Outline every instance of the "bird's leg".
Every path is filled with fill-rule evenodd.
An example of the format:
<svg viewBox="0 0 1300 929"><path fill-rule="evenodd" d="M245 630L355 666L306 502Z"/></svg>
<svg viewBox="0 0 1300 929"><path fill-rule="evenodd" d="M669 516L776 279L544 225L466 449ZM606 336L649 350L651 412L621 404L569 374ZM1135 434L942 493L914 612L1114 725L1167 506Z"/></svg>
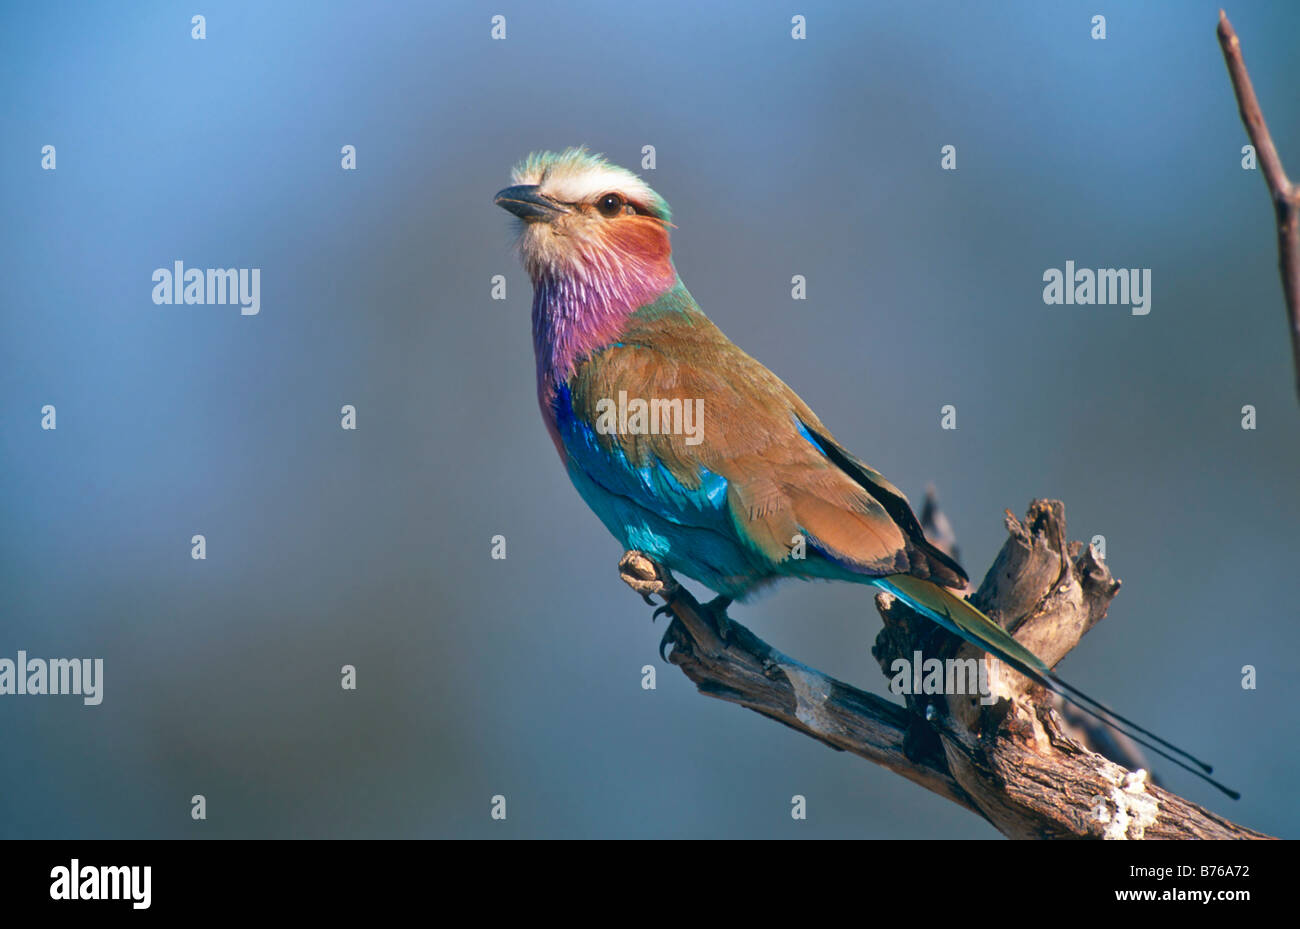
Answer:
<svg viewBox="0 0 1300 929"><path fill-rule="evenodd" d="M652 614L652 622L661 615L669 615L671 619L661 639L659 653L662 659L667 661L666 649L676 638L675 626L682 624L672 609L671 604L674 596L680 588L669 572L639 551L627 551L619 563L620 577L639 594L647 605L656 606L651 594L656 594L664 598L664 603L656 608Z"/></svg>

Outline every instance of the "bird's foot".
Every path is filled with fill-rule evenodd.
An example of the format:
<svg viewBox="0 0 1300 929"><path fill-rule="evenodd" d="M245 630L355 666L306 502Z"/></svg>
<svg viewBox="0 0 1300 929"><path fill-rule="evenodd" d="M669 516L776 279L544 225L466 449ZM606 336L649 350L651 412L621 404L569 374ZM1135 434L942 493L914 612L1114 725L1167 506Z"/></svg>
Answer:
<svg viewBox="0 0 1300 929"><path fill-rule="evenodd" d="M715 658L727 647L730 624L725 612L732 599L719 596L705 605L698 604L691 595L678 584L669 571L641 552L630 550L625 553L619 564L620 577L649 604L654 605L650 595L657 595L663 598L664 604L656 609L653 615L669 614L673 619L660 642L660 655L664 658L667 645L689 639L706 655Z"/></svg>
<svg viewBox="0 0 1300 929"><path fill-rule="evenodd" d="M700 619L709 624L723 648L729 642L730 620L726 613L727 607L733 602L731 598L720 596L699 606L698 615ZM669 645L674 643L679 633L677 628L679 624L689 632L690 625L679 617L670 603L665 603L657 608L652 615L652 622L661 615L667 615L672 618L661 639L659 650L661 658L667 662L666 650Z"/></svg>
<svg viewBox="0 0 1300 929"><path fill-rule="evenodd" d="M620 578L652 606L651 594L658 594L668 601L678 588L678 584L669 572L639 551L626 551L619 563Z"/></svg>
<svg viewBox="0 0 1300 929"><path fill-rule="evenodd" d="M724 643L728 642L730 631L730 621L726 611L734 599L724 596L719 596L700 607L706 618L711 621L720 640Z"/></svg>
<svg viewBox="0 0 1300 929"><path fill-rule="evenodd" d="M677 619L670 606L666 603L657 607L652 614L652 624L662 615L670 616L670 621L666 627L658 647L659 654L663 661L668 662L666 651L669 645L674 643L674 625ZM647 598L647 602L654 603Z"/></svg>

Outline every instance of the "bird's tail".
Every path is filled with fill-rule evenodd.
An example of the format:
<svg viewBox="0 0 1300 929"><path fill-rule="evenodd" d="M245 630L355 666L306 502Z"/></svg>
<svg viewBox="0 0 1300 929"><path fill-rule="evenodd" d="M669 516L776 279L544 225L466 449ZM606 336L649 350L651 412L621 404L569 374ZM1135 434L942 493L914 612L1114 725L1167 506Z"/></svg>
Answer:
<svg viewBox="0 0 1300 929"><path fill-rule="evenodd" d="M1001 660L1018 672L1059 695L1081 709L1159 755L1201 778L1234 799L1239 799L1239 794L1208 776L1212 771L1211 766L1112 710L1061 679L1049 666L1021 644L1009 633L968 602L946 589L926 580L907 575L898 574L874 579L874 585L897 597L913 609L970 643Z"/></svg>

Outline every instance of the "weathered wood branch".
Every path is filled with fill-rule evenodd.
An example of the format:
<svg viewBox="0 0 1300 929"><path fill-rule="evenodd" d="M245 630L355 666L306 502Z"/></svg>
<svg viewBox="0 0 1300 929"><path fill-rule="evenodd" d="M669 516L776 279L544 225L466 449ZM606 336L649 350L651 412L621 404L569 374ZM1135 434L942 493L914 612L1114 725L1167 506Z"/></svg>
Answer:
<svg viewBox="0 0 1300 929"><path fill-rule="evenodd" d="M672 647L669 658L707 695L745 706L839 750L850 751L978 814L1008 837L1147 838L1268 838L1263 834L1235 824L1153 784L1145 770L1130 771L1086 747L1053 708L1051 694L953 636L886 593L876 594L876 604L885 624L872 651L889 678L895 658L957 658L983 662L994 703L964 693L907 695L904 707L829 677L779 652L733 620L720 627L711 607L703 606L665 570L639 552L627 552L620 563L620 577L645 598L660 595L674 618L664 637ZM1064 506L1057 501L1034 500L1024 524L1006 513L1009 538L972 601L1052 665L1070 651L1085 632L1103 618L1120 585L1090 546L1066 542Z"/></svg>
<svg viewBox="0 0 1300 929"><path fill-rule="evenodd" d="M1280 270L1292 344L1297 391L1300 395L1300 187L1288 179L1266 123L1245 64L1239 39L1225 13L1221 9L1217 33L1246 132L1255 150L1276 214Z"/></svg>

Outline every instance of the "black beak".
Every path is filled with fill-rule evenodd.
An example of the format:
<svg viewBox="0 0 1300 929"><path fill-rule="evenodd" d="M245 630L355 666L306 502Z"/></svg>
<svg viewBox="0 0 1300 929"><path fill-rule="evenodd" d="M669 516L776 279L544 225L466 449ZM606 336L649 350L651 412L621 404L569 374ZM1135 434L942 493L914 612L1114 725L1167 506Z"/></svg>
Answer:
<svg viewBox="0 0 1300 929"><path fill-rule="evenodd" d="M542 221L549 222L561 214L571 212L567 206L540 194L537 185L519 185L503 189L494 197L494 203L526 221Z"/></svg>

